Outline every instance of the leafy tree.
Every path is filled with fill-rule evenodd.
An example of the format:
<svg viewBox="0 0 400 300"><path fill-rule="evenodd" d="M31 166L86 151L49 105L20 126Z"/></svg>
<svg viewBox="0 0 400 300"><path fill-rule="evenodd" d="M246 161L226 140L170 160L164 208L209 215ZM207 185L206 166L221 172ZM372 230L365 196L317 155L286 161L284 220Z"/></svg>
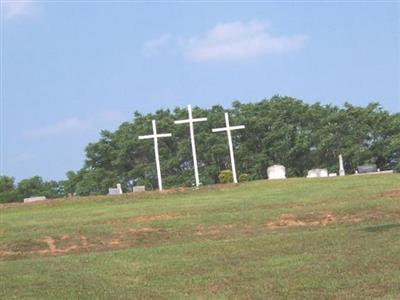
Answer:
<svg viewBox="0 0 400 300"><path fill-rule="evenodd" d="M18 197L17 192L15 188L14 178L13 177L5 176L0 176L0 203L8 202L12 202L18 200Z"/></svg>
<svg viewBox="0 0 400 300"><path fill-rule="evenodd" d="M400 114L391 114L386 111L376 102L372 102L365 107L355 106L347 103L342 107L317 103L311 105L294 98L276 95L270 99L266 99L253 103L242 103L234 100L231 108L226 109L218 105L205 109L193 107L193 117L207 117L207 122L195 123L195 134L200 181L204 184L218 183L220 171L231 168L226 134L212 134L212 128L225 126L224 111L229 112L231 125L244 124L246 129L233 132L233 143L238 174L248 174L247 178L251 180L266 178L268 165L283 164L286 168L288 176L304 176L310 168L327 168L331 172L338 172L338 155L343 154L346 173L353 173L358 165L366 163L374 163L382 170L396 168L400 165ZM90 195L107 193L109 187L121 183L124 190L136 185L146 185L147 189L157 188L153 140L139 140L137 136L152 133L151 120L156 119L158 132L172 132L172 137L159 139L159 149L164 187L189 186L194 185L193 164L188 126L175 126L174 120L187 118L187 108L176 108L173 110L163 109L150 114L134 113L132 121L122 123L116 131L101 131L101 139L86 146L86 160L81 170L67 173L67 179L61 182L43 182L39 176L20 182L17 189L18 199L35 194L59 196L66 194Z"/></svg>

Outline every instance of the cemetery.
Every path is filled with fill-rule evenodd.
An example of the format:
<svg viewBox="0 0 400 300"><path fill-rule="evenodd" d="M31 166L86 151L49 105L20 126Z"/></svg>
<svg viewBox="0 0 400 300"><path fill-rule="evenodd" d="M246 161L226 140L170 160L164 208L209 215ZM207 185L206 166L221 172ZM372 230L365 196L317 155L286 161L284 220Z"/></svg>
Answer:
<svg viewBox="0 0 400 300"><path fill-rule="evenodd" d="M227 298L250 299L267 296L272 299L368 298L373 295L379 298L395 299L400 293L399 285L400 271L394 267L400 260L399 220L400 202L400 175L393 172L397 152L393 151L386 157L372 151L358 153L358 157L345 146L327 150L314 145L311 137L305 149L295 151L297 143L288 143L286 152L282 150L282 143L289 134L285 130L277 139L266 139L285 126L279 123L272 133L259 130L244 109L226 111L218 106L211 113L189 105L184 109L176 109L173 117L164 111L146 116L137 115L133 123L125 123L114 133L104 133L100 141L87 147L85 169L69 174L69 178L61 187L52 182L53 190L61 191L63 197L50 197L45 190L28 191L22 203L0 204L2 219L0 251L0 265L5 274L0 295L5 300L9 294L18 299L124 299ZM128 146L130 150L97 152L110 144ZM30 180L19 184L18 188L34 186ZM49 184L36 177L35 181L39 186ZM291 134L302 132L297 127ZM45 288L37 288L45 282Z"/></svg>
<svg viewBox="0 0 400 300"><path fill-rule="evenodd" d="M115 0L0 0L0 300L124 300L193 299L197 300L364 299L400 300L400 1L386 0L221 1Z"/></svg>

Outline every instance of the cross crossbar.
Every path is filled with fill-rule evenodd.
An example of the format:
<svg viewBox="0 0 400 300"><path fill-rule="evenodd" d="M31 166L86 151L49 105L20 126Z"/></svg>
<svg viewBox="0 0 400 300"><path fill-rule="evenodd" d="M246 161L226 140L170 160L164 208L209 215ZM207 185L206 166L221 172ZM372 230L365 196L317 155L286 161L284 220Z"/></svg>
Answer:
<svg viewBox="0 0 400 300"><path fill-rule="evenodd" d="M173 122L176 124L181 124L194 122L198 122L207 121L207 118L203 117L205 118L197 118L191 119L179 120Z"/></svg>
<svg viewBox="0 0 400 300"><path fill-rule="evenodd" d="M219 132L226 131L230 130L229 131L241 129L244 129L245 127L244 125L240 125L238 126L234 126L228 127L218 128L212 129L212 132Z"/></svg>
<svg viewBox="0 0 400 300"><path fill-rule="evenodd" d="M170 133L166 133L168 134L163 134L151 135L147 135L137 137L140 139L150 139L157 138L166 137L170 137L173 135Z"/></svg>

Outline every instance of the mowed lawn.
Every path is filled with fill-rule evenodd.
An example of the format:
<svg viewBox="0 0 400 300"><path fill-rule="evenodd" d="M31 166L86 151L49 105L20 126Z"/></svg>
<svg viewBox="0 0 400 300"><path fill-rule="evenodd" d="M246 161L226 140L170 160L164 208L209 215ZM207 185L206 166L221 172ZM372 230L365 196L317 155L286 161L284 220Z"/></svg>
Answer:
<svg viewBox="0 0 400 300"><path fill-rule="evenodd" d="M0 299L178 299L182 298L207 299L400 299L400 174L387 174L314 179L305 178L271 181L264 180L226 186L204 187L200 189L160 193L156 192L108 197L94 197L47 201L42 203L1 207L0 250Z"/></svg>

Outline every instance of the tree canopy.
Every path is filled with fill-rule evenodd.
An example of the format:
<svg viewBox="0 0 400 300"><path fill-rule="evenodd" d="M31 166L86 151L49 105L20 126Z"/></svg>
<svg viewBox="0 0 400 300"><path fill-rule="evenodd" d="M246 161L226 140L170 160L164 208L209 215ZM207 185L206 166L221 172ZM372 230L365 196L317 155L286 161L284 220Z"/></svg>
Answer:
<svg viewBox="0 0 400 300"><path fill-rule="evenodd" d="M267 167L274 164L283 164L286 168L288 177L304 176L310 168L326 168L331 172L338 172L338 155L343 154L346 173L352 174L358 165L366 163L374 163L382 170L400 168L400 114L390 114L377 103L373 102L364 107L354 106L348 103L341 107L316 103L311 105L299 100L288 97L275 96L255 103L242 103L236 100L228 110L218 105L205 109L194 106L193 117L208 117L207 122L195 123L195 134L200 181L205 185L219 182L218 176L221 170L230 169L230 161L226 135L212 133L210 129L224 126L224 111L229 112L231 125L244 124L247 128L233 132L233 141L238 175L245 174L249 180L267 178ZM171 132L173 137L159 139L159 149L164 187L192 186L194 182L193 166L188 126L175 125L173 121L187 118L187 108L183 107L172 110L165 109L144 115L135 111L132 122L123 122L115 132L102 130L100 140L86 146L86 159L83 168L76 172L68 171L66 180L59 183L63 194L89 195L94 194L105 194L109 187L121 183L124 189L136 185L146 185L148 189L157 188L157 181L152 140L139 140L137 136L149 134L151 130L151 119L157 120L158 132ZM5 178L0 183L1 193L9 193L10 184ZM25 184L22 180L18 186L20 195L27 195ZM31 182L30 195L37 187Z"/></svg>

